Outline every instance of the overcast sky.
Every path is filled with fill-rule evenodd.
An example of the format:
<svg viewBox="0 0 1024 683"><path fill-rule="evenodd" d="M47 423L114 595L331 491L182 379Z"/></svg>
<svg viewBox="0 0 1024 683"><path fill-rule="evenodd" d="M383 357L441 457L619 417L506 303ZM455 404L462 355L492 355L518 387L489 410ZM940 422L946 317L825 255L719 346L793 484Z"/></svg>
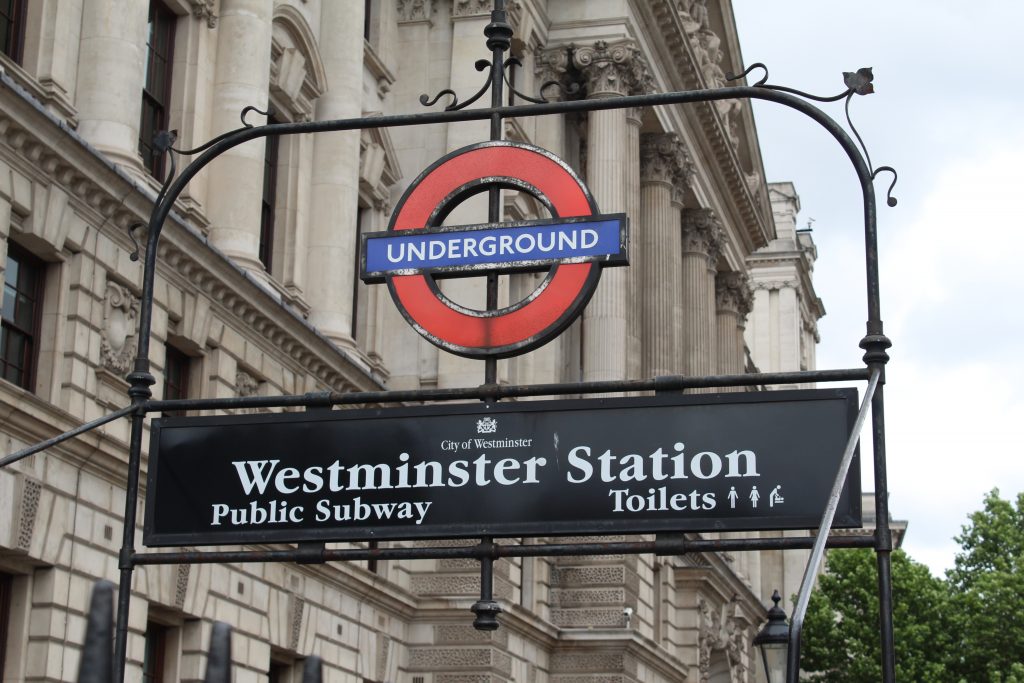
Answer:
<svg viewBox="0 0 1024 683"><path fill-rule="evenodd" d="M885 207L886 174L878 180L882 318L893 345L887 373L886 414L891 513L910 522L904 549L939 575L952 565L957 547L953 539L989 490L997 486L1005 499L1024 490L1024 359L1019 349L1024 338L1024 220L1021 216L1024 105L1019 50L1024 19L1024 3L993 0L959 3L918 0L863 0L856 2L733 0L745 62L765 62L771 82L827 96L843 91L842 72L874 67L876 94L855 98L850 110L875 166L892 165L899 173L897 208ZM857 367L866 316L861 209L856 180L839 147L808 119L772 103L756 103L755 115L769 181L793 180L802 202L801 227L811 218L819 254L814 281L828 313L820 322L819 368ZM842 104L822 105L837 119L843 118ZM864 490L874 489L869 463L865 463Z"/></svg>

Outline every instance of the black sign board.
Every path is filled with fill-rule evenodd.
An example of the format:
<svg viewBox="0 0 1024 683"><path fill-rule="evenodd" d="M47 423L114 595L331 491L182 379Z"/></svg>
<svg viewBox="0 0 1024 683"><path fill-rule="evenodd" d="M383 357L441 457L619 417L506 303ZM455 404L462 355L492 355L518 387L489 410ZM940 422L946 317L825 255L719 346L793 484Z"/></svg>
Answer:
<svg viewBox="0 0 1024 683"><path fill-rule="evenodd" d="M815 528L819 523L857 409L854 389L815 390L510 403L206 417L166 417L153 422L144 539L147 546L354 540L377 538L430 538ZM861 520L859 460L854 460L834 525L857 528Z"/></svg>

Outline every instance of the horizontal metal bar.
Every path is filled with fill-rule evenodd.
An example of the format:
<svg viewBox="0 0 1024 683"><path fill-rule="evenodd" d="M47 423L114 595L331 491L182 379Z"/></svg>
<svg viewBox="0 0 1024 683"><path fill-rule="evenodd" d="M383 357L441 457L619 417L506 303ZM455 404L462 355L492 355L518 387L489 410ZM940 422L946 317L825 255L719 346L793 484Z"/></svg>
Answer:
<svg viewBox="0 0 1024 683"><path fill-rule="evenodd" d="M505 386L498 384L480 385L476 387L395 391L353 392L348 393L334 392L315 394L198 399L156 400L145 403L147 412L194 410L236 409L260 407L297 407L313 405L376 404L404 402L464 400L498 400L506 398L630 392L670 391L694 388L706 388L868 380L870 371L866 368L776 373L755 373L693 377L681 376L665 376L642 380L626 380Z"/></svg>
<svg viewBox="0 0 1024 683"><path fill-rule="evenodd" d="M321 561L353 561L373 559L384 560L493 558L633 554L679 555L696 552L734 552L751 550L807 549L813 547L814 537L787 537L776 538L697 539L682 537L659 538L653 541L636 541L593 543L564 543L529 545L504 545L496 543L449 547L406 547L323 549L319 554ZM224 562L310 562L310 548L297 549L214 551L150 552L133 554L131 560L134 565L219 563ZM874 535L831 535L828 539L827 547L846 548L874 548Z"/></svg>
<svg viewBox="0 0 1024 683"><path fill-rule="evenodd" d="M265 136L424 125L469 121L488 120L495 116L502 119L639 107L694 103L731 99L760 99L788 104L802 108L814 108L811 104L799 97L773 89L757 86L731 86L727 87L616 97L558 101L534 104L438 111L353 118L268 124L260 126L248 126L230 132L203 152L216 151L210 156L217 156L224 148L258 137Z"/></svg>
<svg viewBox="0 0 1024 683"><path fill-rule="evenodd" d="M84 424L76 428L7 456L0 460L0 468L4 467L43 450L122 417L127 416L135 410L135 406L128 406L115 412Z"/></svg>

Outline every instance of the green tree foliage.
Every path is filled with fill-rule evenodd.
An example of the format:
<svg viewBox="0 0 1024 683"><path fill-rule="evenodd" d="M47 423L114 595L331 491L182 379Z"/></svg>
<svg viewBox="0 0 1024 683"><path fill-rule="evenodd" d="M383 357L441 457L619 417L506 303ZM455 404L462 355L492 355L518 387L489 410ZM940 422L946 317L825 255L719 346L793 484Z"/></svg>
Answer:
<svg viewBox="0 0 1024 683"><path fill-rule="evenodd" d="M898 680L934 683L1024 683L1024 492L1013 502L1001 498L996 488L984 498L983 509L972 514L956 540L961 546L954 565L944 580L932 576L927 568L897 549L892 556L894 623ZM828 572L822 576L810 602L804 628L801 667L805 681L837 683L876 683L880 678L876 557L871 550L832 550L828 556Z"/></svg>
<svg viewBox="0 0 1024 683"><path fill-rule="evenodd" d="M804 624L801 668L805 673L802 680L835 683L877 683L881 678L876 560L873 550L830 550L828 557L828 572L820 577L819 584L812 596ZM951 651L955 634L950 622L948 589L941 579L933 577L926 566L914 561L900 549L892 554L894 627L898 680L936 682L953 680L943 654Z"/></svg>
<svg viewBox="0 0 1024 683"><path fill-rule="evenodd" d="M956 538L961 547L952 570L946 575L953 592L952 610L957 622L958 644L952 666L962 680L997 683L1024 682L1024 493L1017 496L1016 504L1001 498L996 488L985 497L983 509L972 514L961 535Z"/></svg>

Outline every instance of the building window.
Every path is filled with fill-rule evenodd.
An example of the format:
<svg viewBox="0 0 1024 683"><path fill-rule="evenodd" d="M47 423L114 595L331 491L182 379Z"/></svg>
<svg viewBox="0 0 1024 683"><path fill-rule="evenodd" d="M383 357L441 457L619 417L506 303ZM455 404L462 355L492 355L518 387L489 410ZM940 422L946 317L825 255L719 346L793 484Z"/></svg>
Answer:
<svg viewBox="0 0 1024 683"><path fill-rule="evenodd" d="M173 346L167 345L164 372L164 386L163 399L168 400L175 400L188 398L189 392L189 378L191 362L191 358ZM185 411L165 411L164 415L183 415Z"/></svg>
<svg viewBox="0 0 1024 683"><path fill-rule="evenodd" d="M26 0L0 0L0 50L16 62L21 62L24 43Z"/></svg>
<svg viewBox="0 0 1024 683"><path fill-rule="evenodd" d="M292 665L284 662L271 660L268 674L268 683L289 683L291 679Z"/></svg>
<svg viewBox="0 0 1024 683"><path fill-rule="evenodd" d="M174 35L177 18L161 1L151 0L149 8L146 61L140 127L139 150L145 167L154 177L163 178L163 155L153 148L153 137L158 131L167 130L169 123L168 117L171 88Z"/></svg>
<svg viewBox="0 0 1024 683"><path fill-rule="evenodd" d="M142 679L144 683L162 683L165 679L164 675L167 646L167 627L153 622L148 622L144 636L145 642Z"/></svg>
<svg viewBox="0 0 1024 683"><path fill-rule="evenodd" d="M364 0L364 19L363 32L364 40L369 41L371 34L371 25L372 0Z"/></svg>
<svg viewBox="0 0 1024 683"><path fill-rule="evenodd" d="M0 376L24 389L33 390L34 366L38 343L45 267L44 263L13 244L8 242L8 253L6 261L0 332Z"/></svg>
<svg viewBox="0 0 1024 683"><path fill-rule="evenodd" d="M274 243L274 235L275 215L277 208L277 172L280 137L272 135L266 137L261 212L260 236L258 257L267 272L271 272ZM267 120L268 125L280 123L271 113Z"/></svg>

